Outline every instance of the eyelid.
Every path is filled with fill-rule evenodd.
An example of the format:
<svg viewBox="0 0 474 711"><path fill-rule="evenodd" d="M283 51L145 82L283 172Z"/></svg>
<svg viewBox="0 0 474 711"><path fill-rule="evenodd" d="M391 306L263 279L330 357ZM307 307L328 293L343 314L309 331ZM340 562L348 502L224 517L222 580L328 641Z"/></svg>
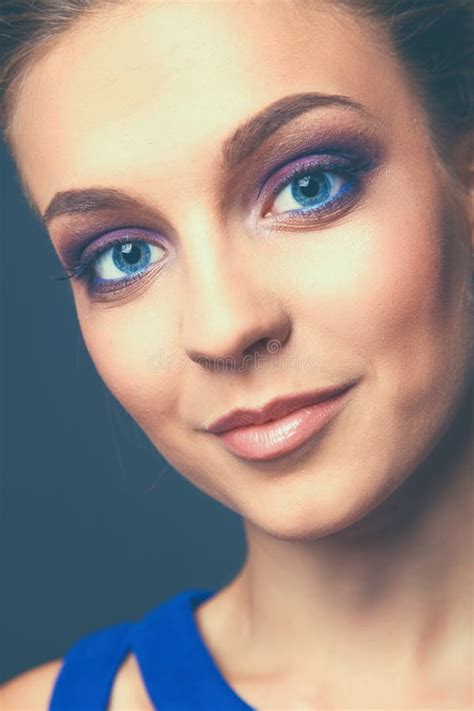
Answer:
<svg viewBox="0 0 474 711"><path fill-rule="evenodd" d="M257 197L260 199L264 191L266 197L274 196L289 183L296 176L304 170L318 170L322 172L343 172L353 173L364 170L368 163L367 159L356 156L350 156L339 154L332 154L325 152L321 154L305 154L286 163L282 167L275 169L260 187Z"/></svg>
<svg viewBox="0 0 474 711"><path fill-rule="evenodd" d="M150 230L133 227L114 229L99 236L94 238L81 253L80 258L80 262L88 262L111 247L118 243L145 241L144 242L150 241L158 243L162 246L165 239L162 235L157 240L157 233Z"/></svg>
<svg viewBox="0 0 474 711"><path fill-rule="evenodd" d="M362 174L374 168L374 161L366 155L357 155L339 152L330 154L327 150L323 152L311 153L306 152L301 156L286 163L272 172L259 191L259 199L256 208L259 214L265 212L269 206L282 190L300 175L313 171L323 173L347 174L359 183L362 178ZM287 220L294 220L296 216L291 212L273 216L273 221L280 222ZM308 211L308 215L324 214L324 207Z"/></svg>

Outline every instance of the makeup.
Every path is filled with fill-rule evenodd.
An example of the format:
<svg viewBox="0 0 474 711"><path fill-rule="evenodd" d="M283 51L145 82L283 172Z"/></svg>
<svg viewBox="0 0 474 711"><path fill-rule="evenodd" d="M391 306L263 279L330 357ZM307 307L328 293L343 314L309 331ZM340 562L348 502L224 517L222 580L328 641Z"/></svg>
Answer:
<svg viewBox="0 0 474 711"><path fill-rule="evenodd" d="M374 131L354 119L352 124L336 118L330 126L325 122L317 123L309 116L302 116L264 141L255 152L247 157L240 169L222 175L216 186L217 193L226 196L226 207L220 206L224 214L233 208L246 229L260 236L276 236L278 232L311 232L323 228L351 210L365 194L371 176L382 163L385 147ZM110 210L111 192L120 203L131 198L120 190L103 189L72 191L64 193L62 209L72 209L63 243L62 251L69 278L83 282L91 299L114 298L133 286L151 271L152 264L143 259L142 268L132 273L126 267L120 275L119 267L114 273L115 279L100 279L94 266L108 248L113 261L119 251L128 249L135 243L134 254L154 244L165 249L165 244L178 239L170 225L158 212L156 229L149 213L144 226L120 224L118 215ZM109 208L111 217L108 230L107 220L103 220L100 232L93 233L94 210L104 205ZM83 237L78 222L87 231ZM81 210L89 211L89 219L83 214ZM152 268L155 275L161 269ZM140 201L134 196L134 204Z"/></svg>
<svg viewBox="0 0 474 711"><path fill-rule="evenodd" d="M324 429L336 416L345 404L352 386L338 392L332 397L293 411L279 418L270 420L262 424L238 426L223 432L214 434L228 451L243 459L254 461L262 461L277 458L295 450Z"/></svg>
<svg viewBox="0 0 474 711"><path fill-rule="evenodd" d="M91 293L104 294L116 292L144 277L155 264L159 267L166 254L166 247L164 238L148 230L132 227L110 231L92 240L81 254L80 260L68 269L68 276L58 278L82 279L86 282ZM104 278L105 273L109 278Z"/></svg>

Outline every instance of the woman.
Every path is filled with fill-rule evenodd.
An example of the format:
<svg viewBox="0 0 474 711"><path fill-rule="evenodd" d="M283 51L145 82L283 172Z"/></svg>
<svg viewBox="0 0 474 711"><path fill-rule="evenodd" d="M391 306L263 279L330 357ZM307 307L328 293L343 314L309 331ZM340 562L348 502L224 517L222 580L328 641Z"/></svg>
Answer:
<svg viewBox="0 0 474 711"><path fill-rule="evenodd" d="M42 217L59 258L69 275L84 341L104 382L167 460L197 487L243 516L248 553L240 574L219 592L184 591L149 613L140 623L117 625L80 640L64 657L27 672L4 685L4 709L302 709L472 709L472 451L473 255L472 6L468 2L282 0L278 2L115 2L37 0L34 13L27 1L13 4L3 68L3 124L31 205Z"/></svg>

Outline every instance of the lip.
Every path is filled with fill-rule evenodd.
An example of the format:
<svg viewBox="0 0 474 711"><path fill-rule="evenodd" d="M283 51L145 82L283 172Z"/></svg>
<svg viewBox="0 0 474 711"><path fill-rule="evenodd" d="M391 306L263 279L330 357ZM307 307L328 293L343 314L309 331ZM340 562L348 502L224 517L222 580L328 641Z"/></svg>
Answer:
<svg viewBox="0 0 474 711"><path fill-rule="evenodd" d="M237 408L212 423L205 429L210 433L219 434L240 427L250 425L260 425L272 420L279 419L296 410L328 400L351 388L354 382L337 386L333 386L298 394L275 398L258 409Z"/></svg>
<svg viewBox="0 0 474 711"><path fill-rule="evenodd" d="M241 458L260 461L275 458L296 449L321 430L331 421L342 407L346 399L346 395L355 382L344 385L322 389L316 391L274 399L258 410L242 409L234 410L210 425L206 431L217 435L227 449Z"/></svg>

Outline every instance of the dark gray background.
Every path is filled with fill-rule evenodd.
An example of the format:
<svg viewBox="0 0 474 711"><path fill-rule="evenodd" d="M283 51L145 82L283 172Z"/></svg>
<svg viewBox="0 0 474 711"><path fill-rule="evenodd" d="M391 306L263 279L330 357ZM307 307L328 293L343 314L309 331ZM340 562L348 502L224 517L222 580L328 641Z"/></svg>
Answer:
<svg viewBox="0 0 474 711"><path fill-rule="evenodd" d="M0 556L0 683L31 667L62 655L74 641L90 631L121 621L137 618L168 597L188 587L218 588L231 579L244 560L245 546L240 517L209 498L171 468L108 390L98 374L82 341L69 283L50 278L64 273L44 230L26 205L11 161L4 146L0 144L0 381Z"/></svg>

